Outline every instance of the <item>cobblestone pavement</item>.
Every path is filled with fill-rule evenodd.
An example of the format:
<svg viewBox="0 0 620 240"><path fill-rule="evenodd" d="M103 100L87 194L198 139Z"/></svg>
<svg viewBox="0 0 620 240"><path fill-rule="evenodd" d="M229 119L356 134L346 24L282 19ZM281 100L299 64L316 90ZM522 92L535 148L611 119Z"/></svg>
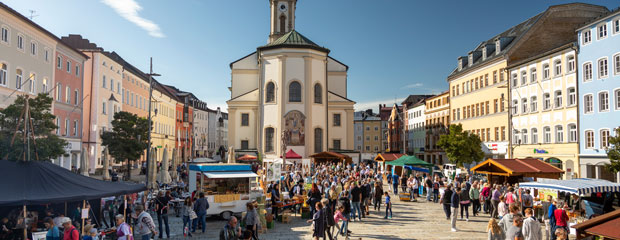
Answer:
<svg viewBox="0 0 620 240"><path fill-rule="evenodd" d="M393 219L383 219L385 212L370 211L372 213L361 221L349 223L349 229L353 232L350 239L457 239L486 239L487 235L485 231L488 220L488 214L482 214L476 217L470 216L470 221L457 221L458 232L450 232L450 221L446 219L441 204L427 203L424 198L418 202L402 202L396 199L393 204ZM289 223L277 223L273 229L268 229L267 233L260 234L259 239L311 239L312 232L308 223L298 215ZM192 239L218 239L219 230L225 225L224 220L213 218L207 220L207 231L201 234L199 229ZM170 216L171 239L185 239L182 234L182 219Z"/></svg>

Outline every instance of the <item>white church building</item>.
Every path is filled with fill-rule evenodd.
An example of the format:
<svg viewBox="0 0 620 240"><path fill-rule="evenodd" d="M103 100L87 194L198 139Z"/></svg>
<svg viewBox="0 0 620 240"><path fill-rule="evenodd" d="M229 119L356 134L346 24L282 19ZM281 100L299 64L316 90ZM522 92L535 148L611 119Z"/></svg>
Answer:
<svg viewBox="0 0 620 240"><path fill-rule="evenodd" d="M355 102L347 98L347 76L348 66L329 56L330 50L318 45L295 30L295 12L297 0L270 0L271 28L268 44L258 47L256 51L230 64L232 78L230 87L231 97L228 101L229 123L228 136L229 144L238 154L250 152L259 153L266 158L277 158L283 155L283 140L288 150L292 150L305 158L315 153L326 151L354 150L354 132L353 123Z"/></svg>

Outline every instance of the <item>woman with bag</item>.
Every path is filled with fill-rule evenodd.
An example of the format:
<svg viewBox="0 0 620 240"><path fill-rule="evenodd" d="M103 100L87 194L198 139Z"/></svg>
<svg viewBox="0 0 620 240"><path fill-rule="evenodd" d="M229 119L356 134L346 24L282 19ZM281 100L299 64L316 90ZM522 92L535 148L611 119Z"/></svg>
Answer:
<svg viewBox="0 0 620 240"><path fill-rule="evenodd" d="M460 205L460 211L461 221L463 218L463 211L465 211L466 221L469 221L469 217L468 208L471 202L469 194L466 190L467 185L465 184L467 183L462 183L460 188L464 190L459 193Z"/></svg>
<svg viewBox="0 0 620 240"><path fill-rule="evenodd" d="M197 218L197 215L193 209L193 205L191 197L187 197L184 201L184 203L182 207L183 230L184 233L191 237L192 235L190 230L191 230L192 221Z"/></svg>
<svg viewBox="0 0 620 240"><path fill-rule="evenodd" d="M253 239L258 240L257 233L257 228L259 221L257 212L253 203L252 202L248 202L247 204L246 202L247 211L244 220L246 226L246 230L251 232L251 239Z"/></svg>

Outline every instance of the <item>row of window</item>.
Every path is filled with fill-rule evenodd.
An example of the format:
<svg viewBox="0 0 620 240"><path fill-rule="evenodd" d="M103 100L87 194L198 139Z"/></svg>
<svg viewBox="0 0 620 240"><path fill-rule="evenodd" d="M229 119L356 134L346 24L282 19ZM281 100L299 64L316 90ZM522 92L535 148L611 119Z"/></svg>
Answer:
<svg viewBox="0 0 620 240"><path fill-rule="evenodd" d="M115 83L114 79L111 78L109 84L110 82L109 87L110 91L114 92L116 91L116 93L121 94L121 83L119 82L116 83L116 90L115 90L114 86L115 86L114 82ZM106 89L108 89L108 87L106 75L103 75L102 78L102 87Z"/></svg>
<svg viewBox="0 0 620 240"><path fill-rule="evenodd" d="M534 83L538 81L537 72L536 66L529 69L529 82L528 79L528 75L526 70L522 70L520 73L520 77L516 72L512 74L511 81L511 86L516 87L520 85L523 86L529 83ZM575 66L576 66L574 54L567 57L566 69L567 67L567 73L571 73L576 70ZM554 68L554 77L558 77L562 75L562 63L561 59L556 59L553 64ZM549 67L550 67L548 63L544 63L542 66L542 79L546 80L551 78L550 71Z"/></svg>
<svg viewBox="0 0 620 240"><path fill-rule="evenodd" d="M456 96L474 91L485 87L490 86L489 81L489 74L485 74L465 82L461 83L461 85L455 84L457 85L452 86L452 96ZM504 81L504 69L502 69L493 71L493 76L492 85Z"/></svg>
<svg viewBox="0 0 620 240"><path fill-rule="evenodd" d="M339 113L334 113L333 116L333 126L337 127L341 126L341 114ZM242 113L241 116L241 126L249 126L249 113ZM377 130L376 126L375 129Z"/></svg>
<svg viewBox="0 0 620 240"><path fill-rule="evenodd" d="M498 141L505 141L506 139L506 127L502 126L503 127L495 127L494 130L494 136L493 140L492 138L491 128L487 128L477 129L467 131L473 134L475 134L480 137L481 141L485 142Z"/></svg>
<svg viewBox="0 0 620 240"><path fill-rule="evenodd" d="M43 93L47 93L48 89L48 79L44 77L41 88L39 92L36 91L36 85L37 77L35 73L31 73L27 79L24 79L24 70L17 68L15 71L15 89L19 90L23 90L24 86L30 87L27 90L32 94ZM8 68L7 64L0 63L0 86L8 87Z"/></svg>
<svg viewBox="0 0 620 240"><path fill-rule="evenodd" d="M125 91L125 89L122 89L122 95L121 93L122 99L122 103L126 104L139 109L147 111L148 109L148 103L145 98L140 95L136 93L130 92L129 90Z"/></svg>
<svg viewBox="0 0 620 240"><path fill-rule="evenodd" d="M609 76L608 63L608 57L603 57L597 61L597 67L598 79L606 78ZM593 67L592 62L587 62L583 64L583 82L589 82L593 80ZM613 67L614 75L620 75L620 54L617 54L612 57L613 63Z"/></svg>
<svg viewBox="0 0 620 240"><path fill-rule="evenodd" d="M371 146L367 145L365 147L365 151L371 151ZM379 147L378 146L374 146L374 151L377 152L379 151ZM358 151L362 151L362 146L359 146L358 144L357 149Z"/></svg>
<svg viewBox="0 0 620 240"><path fill-rule="evenodd" d="M1 35L0 42L4 43L5 44L10 44L11 42L10 31L8 27L3 26L1 29ZM17 36L16 41L16 45L19 51L25 52L24 40L24 36L20 33L18 33ZM38 55L38 44L36 41L32 40L30 44L30 54L35 57ZM49 62L50 52L48 48L46 48L45 47L43 56L45 61L45 62Z"/></svg>
<svg viewBox="0 0 620 240"><path fill-rule="evenodd" d="M453 109L452 116L452 121L461 120L461 111L463 112L462 119L467 119L496 113L505 111L504 106L504 102L500 99L493 99L493 113L491 113L490 105L490 101L481 102L476 104L465 106L461 108Z"/></svg>
<svg viewBox="0 0 620 240"><path fill-rule="evenodd" d="M598 93L598 112L608 112L610 109L610 102L609 95L608 91L603 91ZM593 94L584 94L584 99L583 104L584 114L594 113L594 101ZM620 110L620 89L614 90L614 106L615 110Z"/></svg>
<svg viewBox="0 0 620 240"><path fill-rule="evenodd" d="M61 56L57 56L57 67L58 69L62 69L63 67L63 57ZM71 61L67 60L65 65L67 73L71 73ZM80 75L80 67L77 63L75 66L75 70L74 72L77 77L81 76Z"/></svg>
<svg viewBox="0 0 620 240"><path fill-rule="evenodd" d="M514 115L519 114L519 106L520 106L522 114L538 112L538 101L537 96L531 96L528 104L528 98L521 98L521 104L519 104L519 100L515 99L513 100L512 113ZM552 109L552 107L557 108L561 108L563 105L563 95L561 90L557 90L554 92L553 105L551 99L551 93L543 93L543 97L542 101L543 105L543 111ZM576 99L576 91L575 87L571 87L567 89L568 94L567 99L567 106L573 106L577 104Z"/></svg>
<svg viewBox="0 0 620 240"><path fill-rule="evenodd" d="M411 119L416 118L422 116L423 110L419 110L415 111L412 111L408 113L408 119Z"/></svg>
<svg viewBox="0 0 620 240"><path fill-rule="evenodd" d="M69 118L65 119L64 124L64 131L62 131L61 126L61 121L60 117L56 117L56 127L57 125L56 134L69 137L67 136L73 136L77 137L81 135L79 134L80 130L79 125L79 120L74 120L73 123L73 128L71 128L70 124L70 120ZM69 129L72 129L70 133Z"/></svg>
<svg viewBox="0 0 620 240"><path fill-rule="evenodd" d="M153 127L154 128L153 130L155 133L167 135L173 135L175 130L174 127L176 126L172 126L158 122L154 122Z"/></svg>
<svg viewBox="0 0 620 240"><path fill-rule="evenodd" d="M68 86L65 87L64 96L64 101L63 98L63 91L62 84L58 82L55 88L56 101L61 102L65 101L64 102L68 104L71 104L71 96L72 96L71 92L71 88ZM74 89L73 100L73 104L76 105L80 104L81 100L78 89ZM44 81L44 88L47 88L47 85Z"/></svg>
<svg viewBox="0 0 620 240"><path fill-rule="evenodd" d="M597 40L601 40L607 37L608 35L608 30L607 21L596 26L596 32ZM584 45L589 44L592 40L592 30L588 29L588 30L583 31L582 40L582 44ZM620 33L620 18L617 18L611 21L612 29L612 34L616 34Z"/></svg>
<svg viewBox="0 0 620 240"><path fill-rule="evenodd" d="M369 141L371 140L370 136L366 136L365 139L365 141ZM377 141L379 140L379 137L378 136L374 136L374 140ZM362 141L362 137L360 136L358 136L357 139L358 141Z"/></svg>
<svg viewBox="0 0 620 240"><path fill-rule="evenodd" d="M289 84L289 89L288 94L289 102L302 102L302 88L300 82L294 81ZM272 103L276 101L275 94L275 85L273 82L269 82L266 87L265 100L266 103ZM318 83L314 85L314 99L313 103L322 104L323 100L322 97L322 86Z"/></svg>
<svg viewBox="0 0 620 240"><path fill-rule="evenodd" d="M531 128L528 134L528 129L514 130L513 133L513 144L539 144L538 133L538 128ZM564 127L561 125L556 125L554 128L555 137L553 143L565 143L564 134ZM576 124L568 124L568 142L573 143L578 141L578 137L577 128ZM545 126L542 131L543 135L542 143L552 143L552 135L550 126Z"/></svg>
<svg viewBox="0 0 620 240"><path fill-rule="evenodd" d="M599 130L599 149L607 149L610 145L609 143L610 131L609 129L603 129ZM595 147L595 134L594 130L587 130L584 132L585 136L585 148L588 149L594 149Z"/></svg>

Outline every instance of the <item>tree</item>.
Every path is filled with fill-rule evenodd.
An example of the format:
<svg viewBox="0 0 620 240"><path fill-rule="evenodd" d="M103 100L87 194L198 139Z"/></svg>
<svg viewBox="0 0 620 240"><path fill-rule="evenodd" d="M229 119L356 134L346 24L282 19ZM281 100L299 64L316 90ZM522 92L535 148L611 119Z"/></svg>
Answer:
<svg viewBox="0 0 620 240"><path fill-rule="evenodd" d="M130 174L131 170L130 165L131 161L139 159L147 147L147 139L149 128L147 119L128 112L121 111L114 114L114 119L112 122L112 131L103 132L101 136L103 146L107 147L109 152L112 157L121 162L126 161L127 163L127 180L130 180Z"/></svg>
<svg viewBox="0 0 620 240"><path fill-rule="evenodd" d="M27 98L30 116L32 121L28 123L30 129L34 129L34 136L35 140L30 139L30 146L29 150L31 159L35 160L37 154L39 160L46 161L57 158L65 153L65 148L68 143L53 132L58 128L54 122L55 116L50 112L53 99L46 94L40 94L34 98L19 95L13 103L4 109L0 110L0 158L3 159L8 156L8 160L22 160L24 155L24 150L28 148L24 142L24 118L22 115ZM15 139L11 147L11 140L15 135Z"/></svg>
<svg viewBox="0 0 620 240"><path fill-rule="evenodd" d="M455 125L453 124L449 126L449 133L446 135L441 135L437 145L445 151L449 160L458 166L462 166L467 163L468 164L480 160L484 157L484 153L482 150L480 138L475 134L467 132L464 132L461 124Z"/></svg>
<svg viewBox="0 0 620 240"><path fill-rule="evenodd" d="M610 164L606 164L606 166L612 173L616 173L620 171L620 127L615 129L615 137L611 136L610 136L608 141L610 145L607 150L607 155L610 160Z"/></svg>

